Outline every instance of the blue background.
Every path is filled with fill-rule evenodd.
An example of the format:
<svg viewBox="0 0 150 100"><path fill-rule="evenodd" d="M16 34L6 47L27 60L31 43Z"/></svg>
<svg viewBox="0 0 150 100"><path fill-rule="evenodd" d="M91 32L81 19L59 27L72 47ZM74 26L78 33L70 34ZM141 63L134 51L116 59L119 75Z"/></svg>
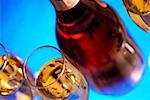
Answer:
<svg viewBox="0 0 150 100"><path fill-rule="evenodd" d="M49 0L0 0L0 42L1 42L12 51L22 58L24 60L32 50L39 46L44 45L52 45L56 47L58 47L55 36L55 22L56 14L54 9ZM146 71L144 76L139 85L133 90L129 93L126 94L122 96L116 97L108 96L96 93L94 91L90 90L89 95L89 100L150 100L150 33L146 32L145 32L138 27L130 18L125 9L123 5L122 0L105 0L109 5L113 7L120 16L124 24L124 25L129 32L131 37L133 38L141 50L146 62Z"/></svg>

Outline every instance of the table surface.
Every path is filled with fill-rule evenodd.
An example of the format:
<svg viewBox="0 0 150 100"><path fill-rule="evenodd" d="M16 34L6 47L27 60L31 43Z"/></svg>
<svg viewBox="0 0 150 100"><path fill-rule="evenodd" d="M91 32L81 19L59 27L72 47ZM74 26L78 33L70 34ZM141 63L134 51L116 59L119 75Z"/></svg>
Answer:
<svg viewBox="0 0 150 100"><path fill-rule="evenodd" d="M46 45L51 45L57 47L58 47L58 45L55 36L55 22L56 14L54 9L49 0L0 0L0 41L12 51L24 60L32 50L39 46ZM146 62L146 70L143 78L137 87L130 92L124 95L116 97L108 96L100 94L97 93L90 89L89 94L89 100L150 100L150 33L146 32L145 32L136 25L130 18L126 11L124 6L123 5L122 0L105 0L108 4L114 8L121 18L127 30L130 34L130 35L135 41L138 46L141 50Z"/></svg>

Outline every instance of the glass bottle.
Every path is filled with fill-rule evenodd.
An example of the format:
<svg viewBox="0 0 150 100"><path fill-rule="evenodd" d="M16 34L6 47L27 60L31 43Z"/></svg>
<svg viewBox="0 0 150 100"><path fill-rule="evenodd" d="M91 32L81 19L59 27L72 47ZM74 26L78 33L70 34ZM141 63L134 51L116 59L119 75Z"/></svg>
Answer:
<svg viewBox="0 0 150 100"><path fill-rule="evenodd" d="M57 20L56 26L57 38L58 43L62 51L66 53L72 59L79 64L82 71L87 77L92 87L97 91L104 94L115 95L121 95L128 92L135 87L140 80L143 74L144 70L144 62L139 50L137 46L126 31L119 17L115 11L111 7L105 3L98 0L50 0L55 7L57 16L56 20Z"/></svg>

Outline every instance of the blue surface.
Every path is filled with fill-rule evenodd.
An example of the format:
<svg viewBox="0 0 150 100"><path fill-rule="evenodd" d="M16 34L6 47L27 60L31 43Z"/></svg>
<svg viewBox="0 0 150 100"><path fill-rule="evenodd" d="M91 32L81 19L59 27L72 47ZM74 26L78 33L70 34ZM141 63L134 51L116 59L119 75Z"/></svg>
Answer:
<svg viewBox="0 0 150 100"><path fill-rule="evenodd" d="M56 47L58 47L55 36L55 17L56 17L54 8L53 7L49 2L49 0L0 0L0 41L24 60L32 50L39 46L44 45L52 45ZM138 27L129 17L123 5L122 0L104 0L109 4L117 11L121 18L124 23L125 26L130 33L131 37L133 38L141 50L145 59L147 65L145 66L147 67L146 72L142 80L138 86L133 90L129 93L122 96L116 97L108 96L96 93L94 91L90 90L89 95L89 100L150 100L150 33L146 32L145 32Z"/></svg>

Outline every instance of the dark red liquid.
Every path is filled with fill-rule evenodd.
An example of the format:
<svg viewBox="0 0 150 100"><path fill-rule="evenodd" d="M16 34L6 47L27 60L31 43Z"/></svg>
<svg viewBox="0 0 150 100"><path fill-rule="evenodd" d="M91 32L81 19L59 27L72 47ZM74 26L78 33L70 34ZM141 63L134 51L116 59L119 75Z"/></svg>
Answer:
<svg viewBox="0 0 150 100"><path fill-rule="evenodd" d="M133 88L140 80L143 73L143 61L139 53L139 50L127 35L121 22L119 18L115 12L108 5L103 7L93 0L89 1L85 1L85 3L81 1L73 8L69 10L65 11L61 11L57 12L57 27L56 25L57 33L57 37L58 43L60 47L66 54L80 65L81 65L82 72L86 75L89 81L93 86L97 90L105 94L119 95L127 92Z"/></svg>

